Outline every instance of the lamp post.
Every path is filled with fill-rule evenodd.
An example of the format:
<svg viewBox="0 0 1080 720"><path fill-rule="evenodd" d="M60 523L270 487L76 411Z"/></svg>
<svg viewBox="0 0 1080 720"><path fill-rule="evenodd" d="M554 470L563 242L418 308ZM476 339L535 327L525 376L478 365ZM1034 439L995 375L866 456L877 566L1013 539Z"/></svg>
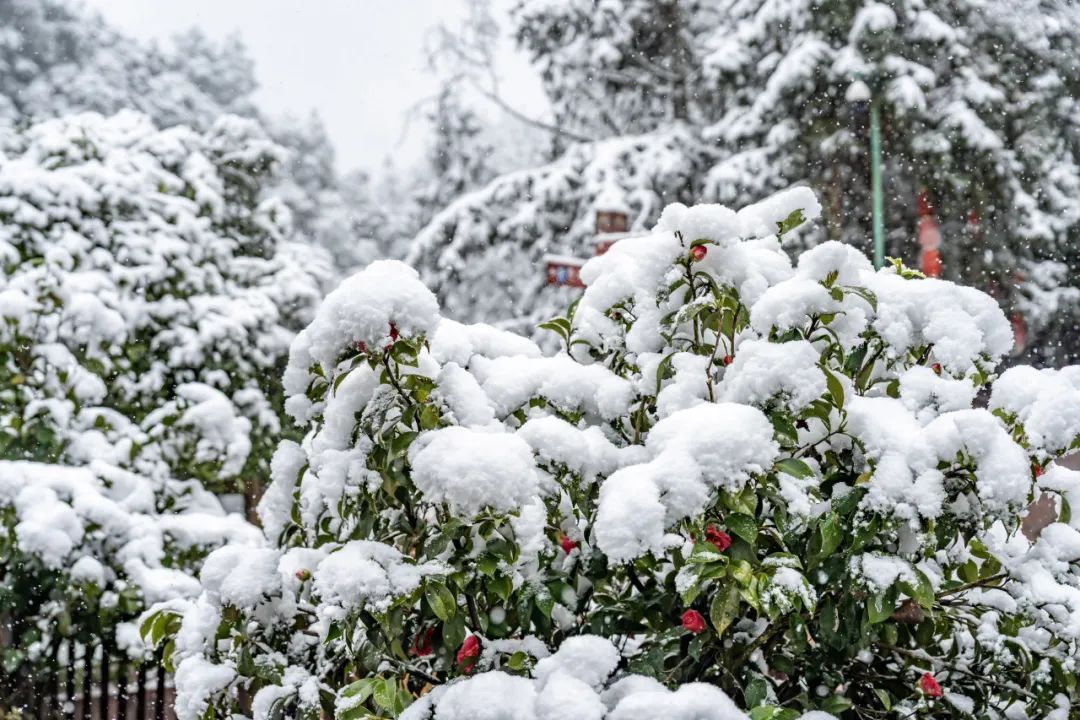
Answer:
<svg viewBox="0 0 1080 720"><path fill-rule="evenodd" d="M856 77L845 93L845 99L860 108L869 103L872 207L872 227L874 247L874 267L880 269L884 264L884 241L883 200L881 158L880 119L879 100L872 95L870 88L861 78Z"/></svg>

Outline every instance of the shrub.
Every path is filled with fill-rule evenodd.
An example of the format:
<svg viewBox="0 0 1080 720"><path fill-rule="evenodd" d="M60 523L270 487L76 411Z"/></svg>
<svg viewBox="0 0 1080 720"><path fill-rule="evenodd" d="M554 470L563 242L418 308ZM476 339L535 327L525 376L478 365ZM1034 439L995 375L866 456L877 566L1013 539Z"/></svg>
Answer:
<svg viewBox="0 0 1080 720"><path fill-rule="evenodd" d="M651 236L625 239L582 270L588 288L567 314L546 324L562 340L564 351L545 357L532 342L485 325L463 325L441 317L434 296L400 263L376 262L334 290L292 345L285 381L289 412L308 431L302 443L281 443L259 512L271 547L255 551L217 550L207 559L198 600L149 614L143 627L153 639L173 634L179 720L244 711L239 690L252 694L253 717L300 717L507 718L793 718L819 710L841 717L1066 716L1075 697L1080 608L1080 523L1069 510L1080 496L1080 475L1050 462L1080 437L1080 370L1010 369L991 390L996 364L1013 345L1009 324L990 296L920 275L895 262L876 273L861 253L834 242L804 252L794 268L780 243L820 209L809 190L794 189L737 212L718 206L668 206ZM1056 515L1031 541L1019 531L1024 509L1039 497Z"/></svg>
<svg viewBox="0 0 1080 720"><path fill-rule="evenodd" d="M0 611L15 641L3 649L3 671L28 673L59 644L71 638L92 648L102 643L143 656L134 620L149 604L200 590L193 574L205 552L229 540L257 540L250 525L227 515L207 489L227 491L267 473L272 450L280 435L283 397L277 381L293 332L309 320L320 290L320 255L310 250L303 268L289 239L288 215L259 191L282 153L253 122L225 115L203 133L181 126L159 131L140 113L124 113L110 118L83 114L0 131L0 455L11 462L0 463Z"/></svg>

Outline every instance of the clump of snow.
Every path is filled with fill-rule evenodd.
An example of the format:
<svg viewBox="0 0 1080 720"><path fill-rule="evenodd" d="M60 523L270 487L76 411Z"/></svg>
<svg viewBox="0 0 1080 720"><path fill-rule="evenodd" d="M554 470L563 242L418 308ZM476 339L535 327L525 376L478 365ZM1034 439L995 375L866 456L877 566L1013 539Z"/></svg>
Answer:
<svg viewBox="0 0 1080 720"><path fill-rule="evenodd" d="M304 380L313 361L326 368L334 366L341 351L360 342L371 348L381 348L389 339L392 325L403 336L428 335L436 329L439 317L439 306L434 296L419 279L415 270L398 261L386 260L375 262L345 280L322 301L311 324L297 336L290 351L290 364L285 376L286 392L290 394L302 393L307 385Z"/></svg>
<svg viewBox="0 0 1080 720"><path fill-rule="evenodd" d="M989 404L990 409L1000 409L1016 417L1023 429L1029 444L1044 458L1065 452L1080 436L1080 367L1073 366L1057 370L1017 366L1007 370L995 381Z"/></svg>
<svg viewBox="0 0 1080 720"><path fill-rule="evenodd" d="M796 413L826 393L826 377L818 365L821 356L808 341L795 341L776 343L748 339L739 345L732 364L728 367L721 386L724 399L730 402L764 406L775 401Z"/></svg>
<svg viewBox="0 0 1080 720"><path fill-rule="evenodd" d="M595 530L598 545L613 561L627 561L647 552L659 552L669 543L664 529L680 519L700 514L714 489L739 490L752 475L764 473L771 467L778 453L772 426L764 414L756 408L733 403L705 403L675 413L659 421L647 437L646 448L652 456L652 460L622 468L611 475L601 486Z"/></svg>
<svg viewBox="0 0 1080 720"><path fill-rule="evenodd" d="M447 503L453 513L467 517L475 515L485 507L504 512L516 511L538 492L539 479L530 446L518 436L500 432L486 432L463 427L448 427L427 433L418 438L409 449L415 485L429 503Z"/></svg>
<svg viewBox="0 0 1080 720"><path fill-rule="evenodd" d="M173 708L178 720L196 720L204 715L209 705L210 696L229 685L236 676L236 669L228 664L217 664L209 662L198 656L193 656L182 661L177 667L174 676L174 684L176 695Z"/></svg>
<svg viewBox="0 0 1080 720"><path fill-rule="evenodd" d="M438 566L422 566L408 561L397 549L385 544L371 541L353 541L332 552L319 562L314 571L315 588L323 602L342 606L347 609L366 607L377 609L383 608L393 597L407 594L418 587L424 575L439 571Z"/></svg>

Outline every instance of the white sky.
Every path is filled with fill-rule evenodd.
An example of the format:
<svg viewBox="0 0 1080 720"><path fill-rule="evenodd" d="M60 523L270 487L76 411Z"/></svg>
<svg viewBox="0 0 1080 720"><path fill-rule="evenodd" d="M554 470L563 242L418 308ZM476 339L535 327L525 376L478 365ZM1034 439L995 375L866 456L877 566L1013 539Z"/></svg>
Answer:
<svg viewBox="0 0 1080 720"><path fill-rule="evenodd" d="M403 130L410 106L434 93L437 85L427 68L422 47L431 27L441 21L452 21L463 16L463 0L189 0L167 2L160 0L83 0L122 31L143 39L162 38L196 25L215 39L239 31L254 61L260 88L255 97L262 108L273 113L289 112L303 116L313 108L319 112L336 147L339 171L360 167L376 171L390 154L400 167L419 157L425 138L417 125L403 137ZM537 75L508 38L500 49L501 90L509 102L531 114L541 115L545 104Z"/></svg>

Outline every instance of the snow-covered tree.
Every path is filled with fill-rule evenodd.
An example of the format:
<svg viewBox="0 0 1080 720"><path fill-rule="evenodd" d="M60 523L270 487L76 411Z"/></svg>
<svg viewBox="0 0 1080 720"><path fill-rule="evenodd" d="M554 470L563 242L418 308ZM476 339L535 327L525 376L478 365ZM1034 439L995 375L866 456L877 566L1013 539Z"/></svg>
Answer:
<svg viewBox="0 0 1080 720"><path fill-rule="evenodd" d="M484 139L482 122L475 111L463 103L453 85L447 85L439 93L427 115L433 135L422 172L421 185L414 194L419 213L418 223L421 227L427 224L433 216L466 192L487 183L494 175L488 159L495 149Z"/></svg>
<svg viewBox="0 0 1080 720"><path fill-rule="evenodd" d="M0 118L16 125L90 110L108 115L124 110L138 110L148 115L157 127L187 126L198 131L209 130L221 115L237 114L260 123L278 145L287 151L271 183L263 183L264 195L281 199L289 208L298 237L329 249L339 270L365 263L382 254L395 235L379 223L380 215L371 205L353 204L357 195L336 172L334 151L320 119L314 114L302 119L269 117L257 110L251 97L256 87L254 67L242 42L235 35L216 43L196 28L176 35L165 45L142 43L115 30L99 16L64 0L11 0L0 5ZM357 226L379 229L381 236L362 235L357 239Z"/></svg>
<svg viewBox="0 0 1080 720"><path fill-rule="evenodd" d="M1076 357L1080 292L1068 278L1076 273L1080 141L1075 104L1080 77L1073 59L1080 39L1080 15L1073 4L1050 0L970 2L926 1L824 3L808 0L725 0L721 2L618 0L565 2L523 0L515 6L516 35L542 74L556 120L555 139L593 141L569 146L565 160L601 154L614 143L651 143L660 150L672 131L685 135L680 166L703 168L678 185L653 184L651 191L667 201L690 199L738 204L799 184L809 185L823 197L825 223L802 239L808 245L834 238L867 250L871 238L867 107L846 102L845 92L858 77L870 86L882 113L887 254L913 262L917 256L918 195L925 189L941 229L945 277L991 291L1009 311L1020 310L1029 325L1028 354L1041 364L1060 365ZM537 292L544 233L532 230L539 213L550 207L573 208L561 215L563 227L588 227L592 206L573 200L583 192L581 182L546 187L541 200L515 193L521 174L512 174L457 202L422 231L410 256L453 317L494 322L547 310L545 292ZM527 282L522 264L462 261L464 248L478 256L527 254L534 266ZM634 165L633 174L669 177L671 154L656 151L657 166ZM476 286L508 287L501 313ZM654 223L664 203L655 203L640 222Z"/></svg>
<svg viewBox="0 0 1080 720"><path fill-rule="evenodd" d="M706 170L697 151L698 145L691 133L676 130L575 145L556 161L539 168L508 173L452 202L417 235L406 258L437 294L447 316L470 322L488 320L529 333L567 304L575 291L547 285L543 269L544 254L587 256L594 254L595 213L615 205L628 209L631 228L641 230L654 220L666 203L677 201L693 202L692 178Z"/></svg>
<svg viewBox="0 0 1080 720"><path fill-rule="evenodd" d="M279 203L261 199L260 189L284 154L253 121L223 115L204 133L181 127L159 131L145 115L129 112L108 118L91 113L44 121L3 135L0 147L0 451L0 609L14 643L5 649L3 674L32 675L36 662L48 662L59 645L74 641L88 654L101 642L141 659L146 652L133 622L147 605L193 593L200 557L226 541L256 541L258 533L237 516L226 516L211 490L257 489L282 430L283 398L278 376L294 333L309 321L329 274L329 262L314 249L290 243L289 212Z"/></svg>
<svg viewBox="0 0 1080 720"><path fill-rule="evenodd" d="M275 379L293 333L306 322L330 270L314 249L290 245L289 214L278 202L262 200L259 190L283 154L252 121L225 115L203 134L184 128L157 130L144 115L124 113L110 118L88 114L41 122L5 137L0 164L0 250L4 258L0 369L4 382L0 439L6 457L83 463L99 458L156 476L196 477L219 489L247 475L262 474L280 429L281 392Z"/></svg>
<svg viewBox="0 0 1080 720"><path fill-rule="evenodd" d="M734 212L718 205L668 206L651 234L620 241L583 269L588 288L566 315L550 322L564 349L548 356L519 334L448 320L412 268L388 260L373 264L335 289L293 343L285 379L288 411L308 431L303 443L283 442L273 459L273 482L259 508L268 547L219 549L206 560L199 599L156 609L143 624L152 641L172 637L179 720L225 715L462 720L476 718L707 719L865 717L1069 717L1076 699L1080 633L1080 522L1069 511L1080 498L1080 474L1055 465L1052 459L1080 443L1080 369L1013 368L995 379L995 366L1013 345L1009 322L990 295L946 281L923 278L898 263L878 271L853 247L829 241L791 261L781 245L791 232L821 212L813 193L803 187ZM1035 499L1053 509L1052 523L1020 529L1024 510ZM979 392L989 394L989 410L972 407Z"/></svg>
<svg viewBox="0 0 1080 720"><path fill-rule="evenodd" d="M1063 315L1075 323L1080 309L1080 294L1061 275L1064 266L1074 268L1080 208L1080 133L1077 95L1080 79L1072 51L1080 44L1080 16L1066 4L1054 1L1004 2L750 2L726 0L702 65L720 103L704 134L732 152L712 169L705 193L723 202L742 202L803 180L819 190L826 200L829 236L867 248L870 210L869 193L850 191L859 178L867 177L866 108L856 109L844 100L846 88L857 78L868 84L882 114L888 254L912 258L918 192L928 190L943 234L944 276L994 290L1006 306L1023 308L1034 333L1031 350L1041 361L1060 364L1076 358L1077 347L1056 347L1055 333L1037 334Z"/></svg>
<svg viewBox="0 0 1080 720"><path fill-rule="evenodd" d="M698 0L574 0L558 4L543 0L518 0L513 11L518 43L530 53L541 74L559 128L579 137L596 138L648 132L670 125L672 121L688 121L709 91L694 82L700 71L698 35L712 22L713 11Z"/></svg>

